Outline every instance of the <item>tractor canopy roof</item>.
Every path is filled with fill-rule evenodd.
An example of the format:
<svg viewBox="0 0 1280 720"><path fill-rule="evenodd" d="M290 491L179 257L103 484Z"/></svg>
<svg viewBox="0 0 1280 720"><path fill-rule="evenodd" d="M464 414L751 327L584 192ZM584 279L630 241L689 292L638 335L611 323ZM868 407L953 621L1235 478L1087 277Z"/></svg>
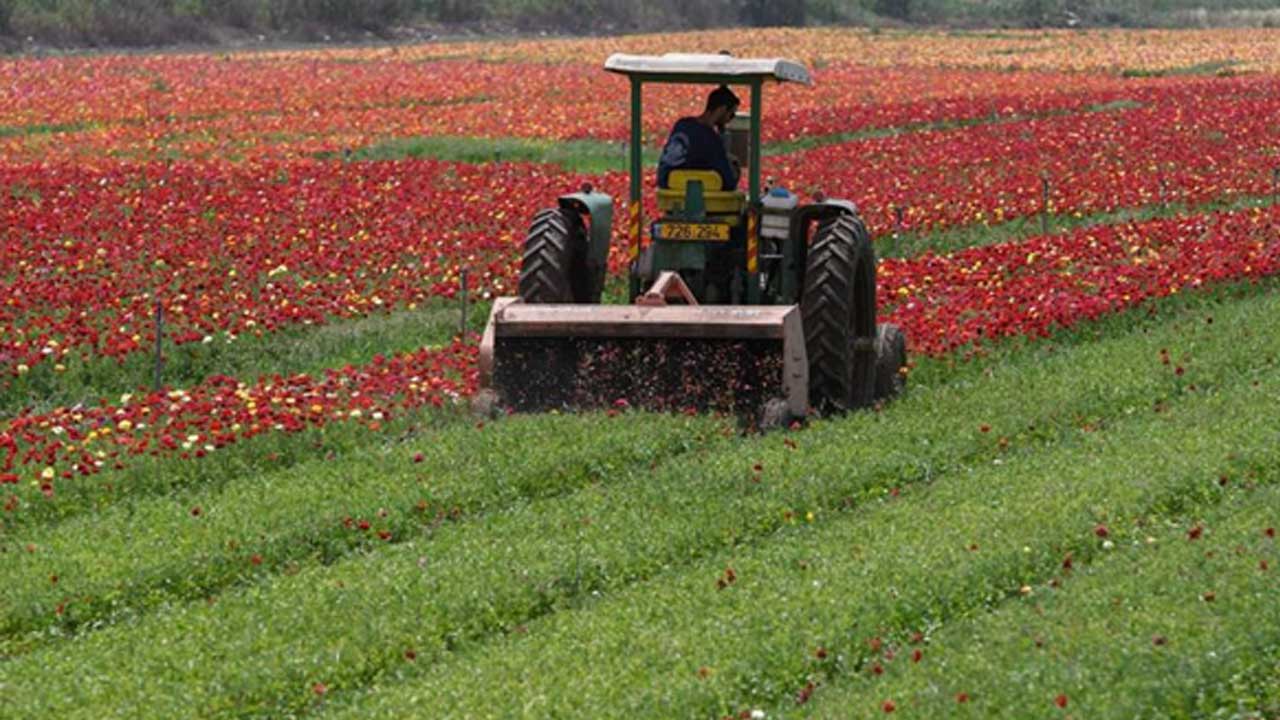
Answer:
<svg viewBox="0 0 1280 720"><path fill-rule="evenodd" d="M782 58L736 58L726 54L669 53L658 56L615 53L606 60L604 70L624 75L646 82L748 84L768 79L780 82L795 82L812 85L812 79L807 68L799 62Z"/></svg>

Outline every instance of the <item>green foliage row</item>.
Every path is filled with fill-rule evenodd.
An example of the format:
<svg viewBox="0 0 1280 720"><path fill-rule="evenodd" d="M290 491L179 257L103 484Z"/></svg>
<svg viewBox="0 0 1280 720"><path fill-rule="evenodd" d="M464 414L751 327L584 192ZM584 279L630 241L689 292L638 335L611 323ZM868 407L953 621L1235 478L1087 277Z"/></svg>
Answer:
<svg viewBox="0 0 1280 720"><path fill-rule="evenodd" d="M1050 717L1059 696L1064 697L1065 710L1078 717L1107 718L1274 717L1280 710L1280 689L1275 682L1280 653L1280 605L1274 600L1280 563L1276 542L1266 531L1280 523L1280 489L1269 487L1237 494L1222 507L1199 515L1189 510L1179 522L1149 523L1146 537L1119 543L1111 557L1062 575L1057 589L1039 584L1024 598L1001 604L995 611L942 627L930 635L919 665L904 660L889 664L883 676L847 673L814 695L813 716L830 718L883 717L883 701L890 700L909 717Z"/></svg>
<svg viewBox="0 0 1280 720"><path fill-rule="evenodd" d="M330 563L359 549L422 536L438 524L497 510L536 497L549 497L599 482L631 465L647 466L666 461L721 438L720 423L711 419L654 417L640 422L587 415L513 419L499 427L459 425L408 442L359 448L335 460L312 460L275 473L238 476L217 487L158 497L145 497L51 526L18 531L4 544L14 552L0 571L0 638L8 638L9 654L94 623L175 600L202 599L231 585L311 562Z"/></svg>
<svg viewBox="0 0 1280 720"><path fill-rule="evenodd" d="M1081 567L1106 564L1115 548L1143 542L1148 528L1170 523L1184 527L1228 496L1245 495L1252 502L1274 501L1275 492L1250 494L1244 484L1280 481L1272 454L1240 450L1265 447L1275 432L1256 421L1273 406L1280 382L1266 356L1280 349L1278 338L1247 334L1247 328L1280 306L1271 301L1217 316L1227 337L1251 346L1255 354L1248 367L1219 373L1198 366L1190 374L1200 389L1182 394L1160 412L1117 405L1108 417L1052 448L1011 453L904 489L899 497L818 519L814 528L792 528L766 543L735 547L594 603L530 623L523 632L468 650L432 667L331 702L338 717L404 717L426 697L441 716L502 717L525 714L547 717L713 717L766 707L771 717L807 698L807 685L876 675L876 666L897 665L901 676L909 675L912 649L906 642L916 631L928 638L949 623L1043 595L1068 555ZM1202 579L1174 572L1134 577L1115 591L1130 598L1150 587L1193 604L1205 589ZM1121 680L1099 668L1092 687L1073 677L1070 689L1096 698L1091 708L1107 707L1107 687ZM881 702L850 695L830 703L831 716L883 713ZM1026 690L1015 658L997 664L1008 700ZM1162 716L1163 699L1150 693L1130 699L1137 712L1117 716ZM1010 718L1042 715L1053 708L1051 694L1036 705L1011 705L996 713ZM1191 693L1213 674L1196 675L1161 675L1162 684ZM1190 651L1179 654L1179 668L1211 670L1215 659ZM1016 637L1023 624L985 626L992 638ZM1248 607L1225 606L1236 630L1249 623ZM1080 641L1100 645L1115 637L1100 627ZM827 481L857 468L833 461L826 469ZM1223 597L1252 589L1218 581ZM1110 670L1123 671L1123 650L1117 649ZM1154 352L1156 348L1132 341L1125 350ZM1067 679L1077 665L1064 662L1059 676ZM948 717L945 705L921 717ZM1059 658L1074 656L1062 639ZM1275 644L1278 624L1270 623L1270 643ZM1222 473L1238 482L1220 487Z"/></svg>
<svg viewBox="0 0 1280 720"><path fill-rule="evenodd" d="M770 544L812 518L818 524L902 486L964 483L972 468L1007 462L1058 442L1077 443L1081 424L1150 413L1153 401L1175 407L1261 364L1271 338L1247 335L1247 327L1280 308L1280 300L1263 297L1217 308L1218 324L1206 326L1200 309L1120 338L1059 350L1021 353L975 376L960 373L953 383L914 386L911 395L881 414L862 413L837 421L820 422L801 435L770 437L649 469L632 465L603 482L560 496L538 498L457 523L326 566L302 567L202 602L177 603L130 621L35 650L6 662L6 681L16 712L35 715L114 714L170 716L198 706L206 715L285 714L305 709L327 692L379 683L502 633L516 633L540 617L584 606L649 579L681 572L692 563ZM1185 380L1157 360L1160 347L1214 362L1194 363Z"/></svg>

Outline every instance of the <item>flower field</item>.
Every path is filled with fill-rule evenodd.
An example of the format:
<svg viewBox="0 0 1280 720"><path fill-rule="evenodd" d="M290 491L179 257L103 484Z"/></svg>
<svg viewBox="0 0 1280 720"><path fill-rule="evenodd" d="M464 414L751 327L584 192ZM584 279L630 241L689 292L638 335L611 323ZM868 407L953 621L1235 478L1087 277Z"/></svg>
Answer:
<svg viewBox="0 0 1280 720"><path fill-rule="evenodd" d="M1277 548L1280 305L1280 35L1264 30L965 33L773 30L634 37L231 53L10 58L0 61L0 702L0 717L850 717L1271 717L1280 712ZM676 41L689 49L797 57L815 69L816 87L766 91L764 173L805 196L847 197L859 205L880 251L878 313L907 332L912 360L909 393L884 407L765 436L738 434L729 418L630 412L473 419L464 408L477 383L476 340L492 298L514 292L523 236L532 212L584 184L625 197L626 84L598 69L610 51L660 52ZM701 90L662 88L647 98L646 143L657 145L673 119L698 108ZM626 230L618 220L608 295L623 283Z"/></svg>

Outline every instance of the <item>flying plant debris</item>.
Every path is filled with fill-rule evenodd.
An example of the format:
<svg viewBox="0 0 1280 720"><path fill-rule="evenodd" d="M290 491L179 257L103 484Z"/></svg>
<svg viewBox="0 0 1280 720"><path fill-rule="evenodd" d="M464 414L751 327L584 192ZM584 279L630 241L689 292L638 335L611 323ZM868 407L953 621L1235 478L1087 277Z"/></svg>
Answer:
<svg viewBox="0 0 1280 720"><path fill-rule="evenodd" d="M528 411L553 407L576 408L605 407L620 404L659 411L721 411L751 421L770 398L783 396L783 360L776 341L743 339L539 338L512 338L504 340L503 360L494 367L497 386L509 389L503 397L515 410Z"/></svg>

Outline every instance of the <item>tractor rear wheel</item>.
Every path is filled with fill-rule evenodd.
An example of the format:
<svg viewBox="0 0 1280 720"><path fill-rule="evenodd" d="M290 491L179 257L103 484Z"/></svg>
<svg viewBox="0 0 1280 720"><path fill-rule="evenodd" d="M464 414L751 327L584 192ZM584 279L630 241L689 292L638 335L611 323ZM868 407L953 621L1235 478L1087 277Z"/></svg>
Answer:
<svg viewBox="0 0 1280 720"><path fill-rule="evenodd" d="M801 307L809 367L810 405L822 414L837 413L870 405L874 402L876 386L876 325L875 258L865 226L855 214L842 213L821 222L808 249Z"/></svg>
<svg viewBox="0 0 1280 720"><path fill-rule="evenodd" d="M587 261L588 243L582 217L578 212L561 207L541 210L535 217L525 241L519 283L519 296L526 303L599 303L603 281L603 272L590 272Z"/></svg>

